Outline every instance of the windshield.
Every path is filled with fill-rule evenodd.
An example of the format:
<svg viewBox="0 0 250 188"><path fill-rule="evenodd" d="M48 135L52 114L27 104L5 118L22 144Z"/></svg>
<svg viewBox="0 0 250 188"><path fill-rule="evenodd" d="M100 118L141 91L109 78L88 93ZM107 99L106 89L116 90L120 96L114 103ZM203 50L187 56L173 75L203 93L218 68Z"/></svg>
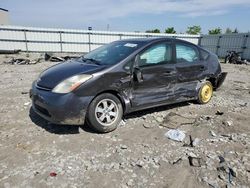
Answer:
<svg viewBox="0 0 250 188"><path fill-rule="evenodd" d="M134 42L126 41L116 41L118 42L113 42L109 44L102 46L90 52L83 57L84 58L90 60L92 60L92 62L98 62L98 64L103 65L112 65L117 63L124 59L135 51L141 47L142 47L145 42L139 41L132 41Z"/></svg>

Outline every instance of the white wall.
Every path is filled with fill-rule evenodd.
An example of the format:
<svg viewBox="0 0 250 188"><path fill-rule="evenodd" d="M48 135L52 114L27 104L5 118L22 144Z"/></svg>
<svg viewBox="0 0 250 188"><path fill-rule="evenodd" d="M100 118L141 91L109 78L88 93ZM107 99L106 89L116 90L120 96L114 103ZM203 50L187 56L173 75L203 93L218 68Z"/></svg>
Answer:
<svg viewBox="0 0 250 188"><path fill-rule="evenodd" d="M119 32L97 31L79 30L63 29L41 28L24 27L14 26L0 26L0 50L8 50L21 49L22 51L49 52L81 52L79 53L87 52L96 48L104 44L109 43L116 40L132 38L149 37L175 37L181 39L186 40L195 44L198 44L199 39L200 35L174 34L154 34L148 33L126 32Z"/></svg>

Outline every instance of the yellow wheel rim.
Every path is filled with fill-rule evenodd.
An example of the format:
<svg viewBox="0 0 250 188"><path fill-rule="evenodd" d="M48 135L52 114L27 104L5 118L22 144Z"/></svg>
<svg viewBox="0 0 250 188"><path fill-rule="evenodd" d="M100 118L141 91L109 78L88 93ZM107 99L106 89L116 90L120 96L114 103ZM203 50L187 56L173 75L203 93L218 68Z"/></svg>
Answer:
<svg viewBox="0 0 250 188"><path fill-rule="evenodd" d="M213 89L211 84L207 84L203 86L201 90L201 99L203 103L206 103L211 99L212 95Z"/></svg>

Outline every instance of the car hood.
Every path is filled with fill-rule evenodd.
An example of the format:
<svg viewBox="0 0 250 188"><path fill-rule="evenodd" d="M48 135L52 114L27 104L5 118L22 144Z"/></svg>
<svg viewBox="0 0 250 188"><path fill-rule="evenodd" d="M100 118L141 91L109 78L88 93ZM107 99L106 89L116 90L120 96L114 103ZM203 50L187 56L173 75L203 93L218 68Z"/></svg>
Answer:
<svg viewBox="0 0 250 188"><path fill-rule="evenodd" d="M61 63L51 67L43 72L41 74L37 81L37 85L40 87L48 88L49 89L53 89L57 84L66 79L77 74L91 74L97 72L106 68L106 66L102 65L100 65L85 63L83 61L77 60L70 60L72 61L67 61L63 63Z"/></svg>

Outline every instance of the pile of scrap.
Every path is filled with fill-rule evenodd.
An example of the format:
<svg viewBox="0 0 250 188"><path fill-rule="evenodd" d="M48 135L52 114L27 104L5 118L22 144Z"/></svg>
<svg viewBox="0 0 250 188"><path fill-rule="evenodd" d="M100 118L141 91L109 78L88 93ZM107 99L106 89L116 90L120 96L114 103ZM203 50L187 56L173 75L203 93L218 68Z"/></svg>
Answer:
<svg viewBox="0 0 250 188"><path fill-rule="evenodd" d="M54 56L53 54L45 53L44 60L45 58L45 61L57 62L66 61L70 59L78 58L80 56L64 56L58 57L60 56Z"/></svg>
<svg viewBox="0 0 250 188"><path fill-rule="evenodd" d="M43 59L41 58L39 58L31 61L30 59L22 58L13 58L9 61L4 61L5 64L18 65L25 65L34 64L41 63L39 62Z"/></svg>
<svg viewBox="0 0 250 188"><path fill-rule="evenodd" d="M28 54L26 54L26 58L23 54L17 55L15 58L14 56L10 57L6 57L6 60L2 63L13 65L28 65L40 63L45 60L46 61L57 62L61 62L69 60L74 58L78 58L80 56L68 56L70 55L62 56L57 56L52 54L46 53L44 54L46 55L41 54L40 53L40 57L34 58L28 58L31 56ZM11 53L10 51L6 51L6 55L8 53ZM14 53L19 53L19 51L15 51L16 52ZM14 52L14 51L12 51L13 54ZM1 55L1 51L0 53ZM41 56L42 55L42 58Z"/></svg>

